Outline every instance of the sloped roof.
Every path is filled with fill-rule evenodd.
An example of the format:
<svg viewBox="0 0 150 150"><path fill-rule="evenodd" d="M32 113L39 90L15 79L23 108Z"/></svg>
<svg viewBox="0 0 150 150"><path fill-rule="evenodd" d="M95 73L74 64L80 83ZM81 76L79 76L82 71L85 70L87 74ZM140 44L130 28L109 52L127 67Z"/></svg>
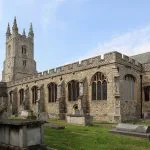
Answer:
<svg viewBox="0 0 150 150"><path fill-rule="evenodd" d="M148 63L150 63L150 52L146 52L146 53L135 55L130 57L132 58L143 64Z"/></svg>

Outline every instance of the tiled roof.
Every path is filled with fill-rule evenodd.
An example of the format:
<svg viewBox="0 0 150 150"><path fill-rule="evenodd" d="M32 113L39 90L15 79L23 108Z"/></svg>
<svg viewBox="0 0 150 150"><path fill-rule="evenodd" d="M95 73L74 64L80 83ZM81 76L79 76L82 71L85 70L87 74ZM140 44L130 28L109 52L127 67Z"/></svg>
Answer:
<svg viewBox="0 0 150 150"><path fill-rule="evenodd" d="M143 64L148 63L150 63L150 52L146 52L146 53L135 55L130 57L138 61Z"/></svg>

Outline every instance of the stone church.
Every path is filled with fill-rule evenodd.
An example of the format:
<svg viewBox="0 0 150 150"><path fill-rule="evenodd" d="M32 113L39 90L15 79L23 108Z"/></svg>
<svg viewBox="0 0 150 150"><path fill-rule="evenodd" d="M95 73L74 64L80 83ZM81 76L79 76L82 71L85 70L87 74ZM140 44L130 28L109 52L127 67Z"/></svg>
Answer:
<svg viewBox="0 0 150 150"><path fill-rule="evenodd" d="M34 33L31 23L28 35L27 36L24 30L21 35L18 31L17 23L15 17L12 29L11 31L9 23L6 34L6 54L3 66L2 79L0 83L0 100L7 101L8 105L7 111L13 114L19 115L22 110L32 111L33 113L46 112L50 118L56 118L65 119L66 115L75 113L75 109L80 109L80 113L84 115L90 114L96 120L112 122L118 122L142 118L144 114L150 112L150 52L129 57L120 53L115 51L104 54L103 58L98 56L63 66L42 72L37 72L36 67L36 63L34 59Z"/></svg>

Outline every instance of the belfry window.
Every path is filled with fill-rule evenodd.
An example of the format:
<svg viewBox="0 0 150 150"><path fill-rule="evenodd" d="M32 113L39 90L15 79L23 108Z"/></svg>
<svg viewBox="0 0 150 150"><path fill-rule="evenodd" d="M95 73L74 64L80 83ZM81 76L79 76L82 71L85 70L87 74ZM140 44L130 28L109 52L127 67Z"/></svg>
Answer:
<svg viewBox="0 0 150 150"><path fill-rule="evenodd" d="M27 60L23 60L23 67L26 67L27 62L25 61Z"/></svg>
<svg viewBox="0 0 150 150"><path fill-rule="evenodd" d="M144 86L144 97L145 101L150 101L150 86L146 86L145 88Z"/></svg>
<svg viewBox="0 0 150 150"><path fill-rule="evenodd" d="M21 89L19 92L20 101L20 105L22 105L24 98L24 89Z"/></svg>
<svg viewBox="0 0 150 150"><path fill-rule="evenodd" d="M78 99L79 93L79 82L74 80L73 80L69 82L68 85L68 100L71 101L76 101Z"/></svg>
<svg viewBox="0 0 150 150"><path fill-rule="evenodd" d="M24 44L22 47L22 54L25 55L26 55L26 50L27 52L26 47Z"/></svg>
<svg viewBox="0 0 150 150"><path fill-rule="evenodd" d="M51 82L48 86L48 101L51 102L56 102L57 96L57 85L56 84L52 82L52 84Z"/></svg>
<svg viewBox="0 0 150 150"><path fill-rule="evenodd" d="M133 100L135 96L135 78L131 75L129 74L125 76L124 79L124 99L127 100Z"/></svg>
<svg viewBox="0 0 150 150"><path fill-rule="evenodd" d="M38 88L39 87L36 86L32 87L32 104L36 104L36 102L38 98Z"/></svg>
<svg viewBox="0 0 150 150"><path fill-rule="evenodd" d="M107 83L106 78L101 72L97 72L97 73L93 75L92 80L92 100L107 100Z"/></svg>

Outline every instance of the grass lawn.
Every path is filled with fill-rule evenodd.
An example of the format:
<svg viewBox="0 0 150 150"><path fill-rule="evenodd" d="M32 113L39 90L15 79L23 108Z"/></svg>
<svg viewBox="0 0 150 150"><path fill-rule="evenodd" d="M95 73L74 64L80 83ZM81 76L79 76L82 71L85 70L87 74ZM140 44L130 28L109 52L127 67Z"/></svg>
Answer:
<svg viewBox="0 0 150 150"><path fill-rule="evenodd" d="M50 120L50 122L52 122L56 123L60 125L65 125L66 127L67 128L58 130L48 127L44 127L44 136L45 144L55 149L60 150L150 150L150 141L147 140L149 139L145 139L134 137L117 135L107 132L112 128L113 124L100 123L93 126L85 126L87 127L73 125L69 125L67 124L63 121L54 120ZM148 124L150 123L145 123Z"/></svg>

